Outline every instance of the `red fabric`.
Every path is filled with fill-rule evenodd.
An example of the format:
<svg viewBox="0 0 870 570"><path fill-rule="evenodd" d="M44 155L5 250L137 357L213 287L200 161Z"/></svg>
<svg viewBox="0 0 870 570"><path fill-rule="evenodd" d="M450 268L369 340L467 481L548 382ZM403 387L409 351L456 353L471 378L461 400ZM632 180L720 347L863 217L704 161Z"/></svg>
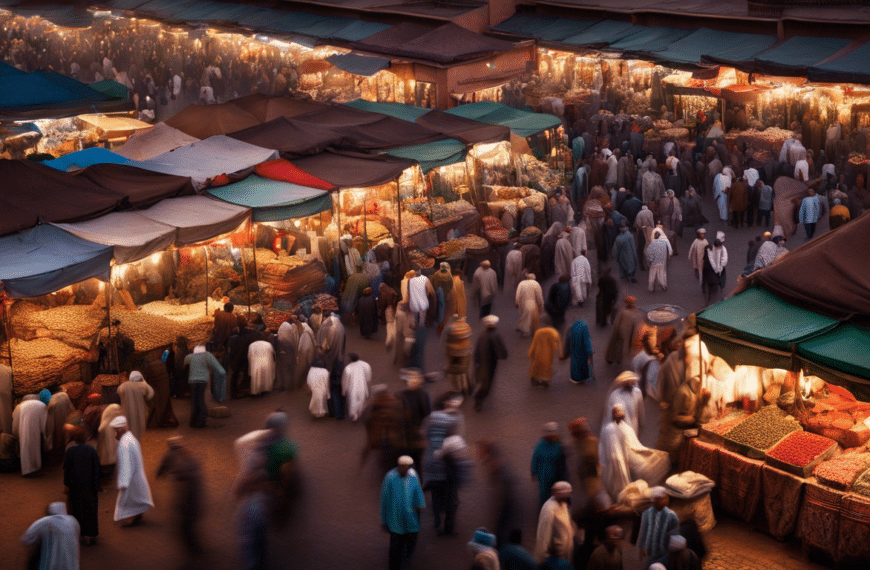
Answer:
<svg viewBox="0 0 870 570"><path fill-rule="evenodd" d="M769 533L778 540L783 540L795 530L804 490L804 479L795 476L764 464L762 470L763 502Z"/></svg>
<svg viewBox="0 0 870 570"><path fill-rule="evenodd" d="M230 178L225 174L221 174L216 176L210 180L210 187L217 187L226 185L230 183Z"/></svg>
<svg viewBox="0 0 870 570"><path fill-rule="evenodd" d="M277 159L265 162L255 166L255 173L264 178L280 181L295 183L303 186L326 190L333 190L335 186L323 180L304 171L285 159Z"/></svg>
<svg viewBox="0 0 870 570"><path fill-rule="evenodd" d="M750 459L724 449L719 449L719 475L718 488L720 500L723 510L748 522L752 521L760 501L761 489L761 474L762 462Z"/></svg>
<svg viewBox="0 0 870 570"><path fill-rule="evenodd" d="M708 477L718 485L720 472L719 465L720 446L704 442L697 438L685 439L684 447L681 449L680 464L680 472L690 470Z"/></svg>
<svg viewBox="0 0 870 570"><path fill-rule="evenodd" d="M799 516L797 534L805 545L820 549L832 556L835 561L839 559L838 553L839 531L843 493L807 481L805 488L804 499Z"/></svg>
<svg viewBox="0 0 870 570"><path fill-rule="evenodd" d="M843 499L839 529L837 551L841 560L865 561L870 560L870 499L853 495L848 495Z"/></svg>

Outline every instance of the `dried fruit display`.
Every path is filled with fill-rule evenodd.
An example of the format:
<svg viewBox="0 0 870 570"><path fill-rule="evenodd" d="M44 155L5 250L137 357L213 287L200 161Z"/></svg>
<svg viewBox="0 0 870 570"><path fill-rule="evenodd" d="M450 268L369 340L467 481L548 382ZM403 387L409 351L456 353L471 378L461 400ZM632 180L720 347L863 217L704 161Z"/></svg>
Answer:
<svg viewBox="0 0 870 570"><path fill-rule="evenodd" d="M73 347L61 341L48 338L40 338L30 341L12 339L11 345L15 375L15 393L20 394L32 393L51 384L69 367L80 362L91 360L89 353L84 350ZM8 348L4 346L3 351L6 355Z"/></svg>
<svg viewBox="0 0 870 570"><path fill-rule="evenodd" d="M801 431L789 435L768 452L768 456L788 464L800 467L806 466L823 453L828 451L837 443L830 439L809 432Z"/></svg>
<svg viewBox="0 0 870 570"><path fill-rule="evenodd" d="M444 256L449 258L450 257L460 256L464 254L465 247L463 242L458 239L453 239L440 244L444 252Z"/></svg>
<svg viewBox="0 0 870 570"><path fill-rule="evenodd" d="M121 333L133 340L136 352L146 352L156 348L172 344L178 336L187 337L189 346L203 343L209 338L213 327L213 318L204 314L200 317L186 321L177 321L173 319L140 311L119 311L113 314L113 318L117 318L121 323L118 327ZM104 330L100 337L105 338L108 331Z"/></svg>
<svg viewBox="0 0 870 570"><path fill-rule="evenodd" d="M486 250L489 246L489 242L485 239L475 235L468 235L463 237L459 238L463 243L467 250Z"/></svg>
<svg viewBox="0 0 870 570"><path fill-rule="evenodd" d="M742 410L735 410L718 419L715 419L701 426L705 430L721 435L725 434L741 422L750 416L750 414Z"/></svg>
<svg viewBox="0 0 870 570"><path fill-rule="evenodd" d="M823 462L817 466L812 474L822 483L840 490L846 491L850 489L858 477L860 475L870 467L870 453L855 453L851 454L845 454L831 460Z"/></svg>
<svg viewBox="0 0 870 570"><path fill-rule="evenodd" d="M857 478L852 487L852 491L860 494L866 496L870 497L870 469L868 469Z"/></svg>

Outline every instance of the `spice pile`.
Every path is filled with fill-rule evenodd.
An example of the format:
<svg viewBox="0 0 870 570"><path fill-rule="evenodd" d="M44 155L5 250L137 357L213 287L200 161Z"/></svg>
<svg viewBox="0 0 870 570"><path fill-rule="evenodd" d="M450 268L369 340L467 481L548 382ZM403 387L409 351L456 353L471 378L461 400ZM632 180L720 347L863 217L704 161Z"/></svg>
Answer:
<svg viewBox="0 0 870 570"><path fill-rule="evenodd" d="M499 219L491 216L485 216L480 219L484 227L484 231L490 243L497 245L507 244L509 240L509 234Z"/></svg>
<svg viewBox="0 0 870 570"><path fill-rule="evenodd" d="M451 239L453 240L446 241L439 245L444 250L444 256L448 258L460 256L464 254L465 247L463 242L458 239Z"/></svg>
<svg viewBox="0 0 870 570"><path fill-rule="evenodd" d="M91 361L96 360L96 355L54 339L46 338L40 338L26 342L13 337L11 347L15 369L15 393L20 394L32 393L52 384L69 367L79 362ZM8 346L3 346L3 353L8 354Z"/></svg>
<svg viewBox="0 0 870 570"><path fill-rule="evenodd" d="M530 226L525 228L521 231L520 236L524 238L529 238L531 239L536 238L541 235L541 231L538 227L534 226Z"/></svg>
<svg viewBox="0 0 870 570"><path fill-rule="evenodd" d="M742 410L735 410L730 412L721 418L713 420L707 423L702 425L703 429L720 435L724 435L738 424L751 415Z"/></svg>
<svg viewBox="0 0 870 570"><path fill-rule="evenodd" d="M489 243L485 239L475 235L466 235L466 236L459 238L464 244L466 249L474 251L485 250L489 247Z"/></svg>
<svg viewBox="0 0 870 570"><path fill-rule="evenodd" d="M772 449L768 452L768 456L793 466L803 467L809 464L821 454L832 448L836 443L831 439L807 432L801 431L789 435Z"/></svg>
<svg viewBox="0 0 870 570"><path fill-rule="evenodd" d="M785 436L793 432L801 430L800 424L793 420L786 419L787 413L775 406L766 406L745 420L738 424L724 435L727 440L759 450L764 451L769 449Z"/></svg>
<svg viewBox="0 0 870 570"><path fill-rule="evenodd" d="M820 483L845 491L849 490L858 477L860 475L870 467L870 453L855 453L843 455L828 461L823 462L816 467L813 473Z"/></svg>

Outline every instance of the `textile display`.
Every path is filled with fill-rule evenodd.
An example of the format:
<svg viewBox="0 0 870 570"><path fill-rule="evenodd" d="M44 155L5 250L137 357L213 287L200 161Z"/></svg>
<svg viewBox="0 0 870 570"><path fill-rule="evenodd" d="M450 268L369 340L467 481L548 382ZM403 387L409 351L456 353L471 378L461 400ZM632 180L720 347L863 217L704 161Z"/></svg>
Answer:
<svg viewBox="0 0 870 570"><path fill-rule="evenodd" d="M835 561L839 559L838 551L841 511L844 494L829 488L808 481L805 486L804 499L799 516L797 532L797 536L803 541L804 545L820 549L833 557Z"/></svg>
<svg viewBox="0 0 870 570"><path fill-rule="evenodd" d="M768 525L768 532L778 540L783 540L795 531L804 491L804 479L766 465L762 469L762 481L764 510Z"/></svg>
<svg viewBox="0 0 870 570"><path fill-rule="evenodd" d="M690 470L703 475L718 484L720 471L719 464L719 457L720 447L716 445L704 442L696 438L688 438L684 440L684 446L680 456L679 470L682 472Z"/></svg>
<svg viewBox="0 0 870 570"><path fill-rule="evenodd" d="M870 560L870 499L853 495L847 495L843 500L839 529L837 550L840 560L846 560L865 561Z"/></svg>
<svg viewBox="0 0 870 570"><path fill-rule="evenodd" d="M755 515L761 496L761 469L763 462L750 459L724 449L720 449L719 458L719 475L718 488L721 505L724 511L750 522Z"/></svg>

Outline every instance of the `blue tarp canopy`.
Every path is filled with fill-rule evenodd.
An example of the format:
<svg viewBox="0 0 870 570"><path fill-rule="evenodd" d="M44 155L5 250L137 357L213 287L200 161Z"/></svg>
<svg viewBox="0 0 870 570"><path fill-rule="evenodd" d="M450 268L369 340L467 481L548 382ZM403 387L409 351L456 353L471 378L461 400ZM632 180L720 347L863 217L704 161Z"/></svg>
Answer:
<svg viewBox="0 0 870 570"><path fill-rule="evenodd" d="M528 112L516 109L494 102L483 101L459 106L446 111L447 113L489 124L509 127L513 133L521 137L528 137L561 124L561 119L550 114Z"/></svg>
<svg viewBox="0 0 870 570"><path fill-rule="evenodd" d="M392 149L385 153L393 156L415 160L419 163L424 173L436 168L464 161L466 150L466 145L458 140L450 139L446 139L423 144Z"/></svg>
<svg viewBox="0 0 870 570"><path fill-rule="evenodd" d="M65 171L76 170L98 164L118 164L135 165L135 161L126 158L106 149L99 147L95 147L74 152L52 160L45 161L41 163L57 170Z"/></svg>
<svg viewBox="0 0 870 570"><path fill-rule="evenodd" d="M224 186L209 189L208 193L221 200L251 209L254 222L267 222L285 220L309 216L324 211L331 210L332 202L329 192L288 182L271 180L253 174L240 181Z"/></svg>
<svg viewBox="0 0 870 570"><path fill-rule="evenodd" d="M42 224L24 232L0 238L0 280L7 295L16 298L45 295L94 276L107 282L110 274L110 264L113 254L112 246L93 243L75 236L49 224Z"/></svg>
<svg viewBox="0 0 870 570"><path fill-rule="evenodd" d="M0 108L11 109L32 109L44 107L51 107L72 106L83 103L109 100L109 97L75 80L53 72L45 71L37 71L30 73L0 75Z"/></svg>
<svg viewBox="0 0 870 570"><path fill-rule="evenodd" d="M364 76L371 76L382 70L390 67L390 59L381 57L369 56L350 53L352 54L334 54L325 59L335 66L344 71L352 74Z"/></svg>
<svg viewBox="0 0 870 570"><path fill-rule="evenodd" d="M823 38L795 36L775 47L756 55L754 66L756 70L773 75L779 75L799 73L804 74L807 68L829 58L850 44L851 39L835 38Z"/></svg>
<svg viewBox="0 0 870 570"><path fill-rule="evenodd" d="M772 46L777 40L775 36L720 31L707 28L701 28L687 36L671 44L663 50L652 52L642 52L645 58L662 63L687 64L697 65L702 59L715 62L735 62L751 60L760 52Z"/></svg>
<svg viewBox="0 0 870 570"><path fill-rule="evenodd" d="M807 76L810 81L825 82L859 83L865 84L870 83L870 68L868 64L870 60L870 43L866 43L860 47L836 59L827 63L814 65L807 70Z"/></svg>

